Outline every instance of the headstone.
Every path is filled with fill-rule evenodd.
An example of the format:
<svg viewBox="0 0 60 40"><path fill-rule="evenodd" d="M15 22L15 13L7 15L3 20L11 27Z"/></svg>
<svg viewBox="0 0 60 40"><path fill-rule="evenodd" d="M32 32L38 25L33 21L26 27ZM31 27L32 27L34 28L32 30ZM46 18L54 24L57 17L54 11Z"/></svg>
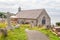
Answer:
<svg viewBox="0 0 60 40"><path fill-rule="evenodd" d="M0 29L0 33L2 33L4 37L7 37L7 30L5 29Z"/></svg>
<svg viewBox="0 0 60 40"><path fill-rule="evenodd" d="M48 25L47 24L46 29L50 29L51 27L52 26Z"/></svg>
<svg viewBox="0 0 60 40"><path fill-rule="evenodd" d="M30 24L32 29L34 27L34 23L32 22Z"/></svg>
<svg viewBox="0 0 60 40"><path fill-rule="evenodd" d="M15 28L19 28L20 26L18 23L15 27Z"/></svg>

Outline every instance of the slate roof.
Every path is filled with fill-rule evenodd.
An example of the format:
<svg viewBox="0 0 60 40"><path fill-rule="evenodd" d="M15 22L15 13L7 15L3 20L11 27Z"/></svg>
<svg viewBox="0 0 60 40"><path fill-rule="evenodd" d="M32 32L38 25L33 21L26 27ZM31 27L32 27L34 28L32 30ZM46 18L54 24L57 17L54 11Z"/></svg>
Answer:
<svg viewBox="0 0 60 40"><path fill-rule="evenodd" d="M35 19L40 15L43 10L46 10L44 9L35 9L33 10L22 10L16 14L16 17L19 18L28 18Z"/></svg>

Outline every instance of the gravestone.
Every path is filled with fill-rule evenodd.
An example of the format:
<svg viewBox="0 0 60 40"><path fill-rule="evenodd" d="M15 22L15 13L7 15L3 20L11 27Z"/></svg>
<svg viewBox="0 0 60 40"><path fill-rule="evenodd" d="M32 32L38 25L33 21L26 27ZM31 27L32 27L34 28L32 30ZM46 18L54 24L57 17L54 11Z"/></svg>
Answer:
<svg viewBox="0 0 60 40"><path fill-rule="evenodd" d="M3 34L4 38L7 37L7 30L2 28L0 28L0 33L2 34L1 37Z"/></svg>
<svg viewBox="0 0 60 40"><path fill-rule="evenodd" d="M32 22L30 24L32 29L33 27L34 29L34 23Z"/></svg>
<svg viewBox="0 0 60 40"><path fill-rule="evenodd" d="M19 28L20 26L18 23L15 27L15 28Z"/></svg>

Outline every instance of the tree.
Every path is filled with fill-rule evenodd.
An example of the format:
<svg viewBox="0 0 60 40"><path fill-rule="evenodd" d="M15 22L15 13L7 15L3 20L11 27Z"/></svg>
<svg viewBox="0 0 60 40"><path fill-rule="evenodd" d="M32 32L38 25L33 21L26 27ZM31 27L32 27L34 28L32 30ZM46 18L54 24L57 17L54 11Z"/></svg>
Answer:
<svg viewBox="0 0 60 40"><path fill-rule="evenodd" d="M57 22L56 25L59 26L60 26L60 22Z"/></svg>
<svg viewBox="0 0 60 40"><path fill-rule="evenodd" d="M5 14L7 13L1 12L0 13L0 18L6 18L6 15Z"/></svg>

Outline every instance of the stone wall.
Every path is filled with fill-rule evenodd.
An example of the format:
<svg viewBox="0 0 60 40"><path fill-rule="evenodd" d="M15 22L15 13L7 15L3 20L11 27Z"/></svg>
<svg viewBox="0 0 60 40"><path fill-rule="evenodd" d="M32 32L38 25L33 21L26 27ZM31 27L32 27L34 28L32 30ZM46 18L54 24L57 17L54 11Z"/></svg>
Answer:
<svg viewBox="0 0 60 40"><path fill-rule="evenodd" d="M43 25L42 22L43 17L45 17L46 23L45 25L51 25L51 21L49 16L45 11L43 12L42 13L38 18L38 24L36 25Z"/></svg>
<svg viewBox="0 0 60 40"><path fill-rule="evenodd" d="M22 22L26 23L27 21L29 24L33 24L35 27L36 23L36 20L28 19L19 19L19 23L22 24Z"/></svg>

